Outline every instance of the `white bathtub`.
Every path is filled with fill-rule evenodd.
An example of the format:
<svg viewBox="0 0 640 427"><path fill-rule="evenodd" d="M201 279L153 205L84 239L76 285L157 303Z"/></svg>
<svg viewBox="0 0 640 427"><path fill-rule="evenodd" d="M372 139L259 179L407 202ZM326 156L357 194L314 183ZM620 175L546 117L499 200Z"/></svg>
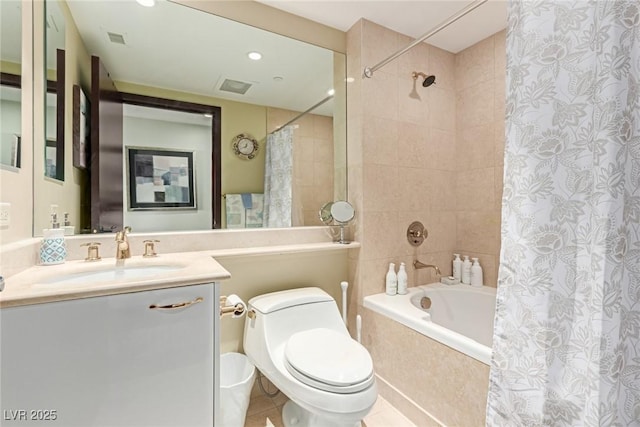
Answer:
<svg viewBox="0 0 640 427"><path fill-rule="evenodd" d="M468 285L445 285L437 283L409 288L409 294L390 296L383 293L364 297L365 307L392 319L418 332L480 361L488 365L490 363L495 307L496 289L491 287L474 288ZM420 300L424 297L430 298L431 305L430 309L421 309Z"/></svg>

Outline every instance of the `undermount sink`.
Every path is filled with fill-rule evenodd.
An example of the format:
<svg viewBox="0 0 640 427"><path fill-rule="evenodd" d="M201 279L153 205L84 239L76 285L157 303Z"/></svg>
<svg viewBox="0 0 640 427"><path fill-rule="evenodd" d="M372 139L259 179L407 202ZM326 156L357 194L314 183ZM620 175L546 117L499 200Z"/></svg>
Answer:
<svg viewBox="0 0 640 427"><path fill-rule="evenodd" d="M144 278L161 275L165 273L182 269L185 266L177 265L150 265L148 266L128 266L120 267L114 266L110 268L65 274L46 279L40 284L47 285L54 285L59 286L101 282L120 281Z"/></svg>

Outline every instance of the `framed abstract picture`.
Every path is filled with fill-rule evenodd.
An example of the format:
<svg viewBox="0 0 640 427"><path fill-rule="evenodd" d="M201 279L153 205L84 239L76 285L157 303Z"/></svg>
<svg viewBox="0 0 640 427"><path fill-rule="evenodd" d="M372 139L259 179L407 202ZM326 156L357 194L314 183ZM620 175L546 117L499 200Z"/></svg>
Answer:
<svg viewBox="0 0 640 427"><path fill-rule="evenodd" d="M194 165L194 152L158 148L138 147L127 147L129 208L131 210L197 209L196 200Z"/></svg>

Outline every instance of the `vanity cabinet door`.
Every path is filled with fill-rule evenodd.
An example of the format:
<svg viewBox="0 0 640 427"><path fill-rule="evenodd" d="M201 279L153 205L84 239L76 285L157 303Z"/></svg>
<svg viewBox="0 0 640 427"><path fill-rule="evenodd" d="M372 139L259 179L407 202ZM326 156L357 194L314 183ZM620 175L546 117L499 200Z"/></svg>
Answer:
<svg viewBox="0 0 640 427"><path fill-rule="evenodd" d="M219 351L214 336L217 289L209 284L11 308L0 309L0 394L2 426L48 425L69 426L212 426L214 414L214 355Z"/></svg>

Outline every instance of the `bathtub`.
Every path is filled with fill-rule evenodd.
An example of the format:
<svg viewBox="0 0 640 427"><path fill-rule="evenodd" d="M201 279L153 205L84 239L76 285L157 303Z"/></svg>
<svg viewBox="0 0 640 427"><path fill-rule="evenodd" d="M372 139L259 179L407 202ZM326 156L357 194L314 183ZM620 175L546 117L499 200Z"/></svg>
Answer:
<svg viewBox="0 0 640 427"><path fill-rule="evenodd" d="M486 364L490 363L495 307L496 289L491 287L472 287L468 285L448 285L435 283L409 288L407 295L389 296L383 293L364 297L364 307L390 318L422 334ZM420 306L423 297L429 298L431 303L430 308L425 309Z"/></svg>

